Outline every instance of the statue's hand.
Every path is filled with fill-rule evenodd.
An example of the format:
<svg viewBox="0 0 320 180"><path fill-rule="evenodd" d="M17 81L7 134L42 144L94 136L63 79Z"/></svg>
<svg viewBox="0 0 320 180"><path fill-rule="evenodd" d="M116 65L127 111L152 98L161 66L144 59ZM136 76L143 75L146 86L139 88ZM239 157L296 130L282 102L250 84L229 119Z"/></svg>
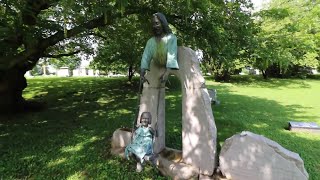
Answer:
<svg viewBox="0 0 320 180"><path fill-rule="evenodd" d="M142 85L145 81L145 77L144 76L140 76L140 80L142 83Z"/></svg>
<svg viewBox="0 0 320 180"><path fill-rule="evenodd" d="M145 78L146 70L145 69L141 69L140 76L140 80L142 83L142 85L145 81L146 82L149 84L149 81Z"/></svg>
<svg viewBox="0 0 320 180"><path fill-rule="evenodd" d="M167 81L168 77L168 70L166 70L160 77L160 81L161 83L165 83Z"/></svg>
<svg viewBox="0 0 320 180"><path fill-rule="evenodd" d="M142 68L140 73L140 77L143 78L144 78L145 74L146 74L146 70L143 68Z"/></svg>

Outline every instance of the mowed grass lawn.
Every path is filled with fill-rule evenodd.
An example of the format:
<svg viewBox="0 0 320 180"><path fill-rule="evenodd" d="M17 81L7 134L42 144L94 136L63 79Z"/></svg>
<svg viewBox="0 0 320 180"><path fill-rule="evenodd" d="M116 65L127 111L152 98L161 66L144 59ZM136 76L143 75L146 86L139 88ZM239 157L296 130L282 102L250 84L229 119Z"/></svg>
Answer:
<svg viewBox="0 0 320 180"><path fill-rule="evenodd" d="M136 173L134 162L115 157L110 154L110 139L114 130L120 127L131 127L136 109L138 84L137 78L132 84L128 84L125 78L121 79L97 78L36 78L28 80L29 86L24 92L24 98L47 101L47 109L42 112L7 116L1 116L0 123L0 179L164 179L157 170L148 165L142 173ZM286 148L299 154L304 161L311 180L320 179L320 134L298 133L285 130L290 120L320 123L320 80L273 79L266 81L256 77L236 77L232 83L217 83L207 79L207 88L214 88L218 90L218 98L222 104L213 107L215 120L218 131L218 139L220 146L226 138L245 130L263 135L277 142ZM166 95L166 116L167 146L181 150L181 90L176 79L171 79Z"/></svg>

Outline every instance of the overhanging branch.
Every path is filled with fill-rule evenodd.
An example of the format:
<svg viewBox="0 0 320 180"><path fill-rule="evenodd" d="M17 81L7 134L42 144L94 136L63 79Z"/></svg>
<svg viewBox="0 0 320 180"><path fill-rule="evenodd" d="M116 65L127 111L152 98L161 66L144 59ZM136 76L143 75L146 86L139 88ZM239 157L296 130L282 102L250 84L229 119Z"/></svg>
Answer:
<svg viewBox="0 0 320 180"><path fill-rule="evenodd" d="M76 51L68 53L54 55L50 54L46 54L42 57L53 58L58 58L67 56L71 56L76 54L82 51L79 50L77 51Z"/></svg>
<svg viewBox="0 0 320 180"><path fill-rule="evenodd" d="M108 37L103 35L100 33L96 32L92 32L87 34L88 35L92 35L98 37L99 37L106 40L107 38Z"/></svg>

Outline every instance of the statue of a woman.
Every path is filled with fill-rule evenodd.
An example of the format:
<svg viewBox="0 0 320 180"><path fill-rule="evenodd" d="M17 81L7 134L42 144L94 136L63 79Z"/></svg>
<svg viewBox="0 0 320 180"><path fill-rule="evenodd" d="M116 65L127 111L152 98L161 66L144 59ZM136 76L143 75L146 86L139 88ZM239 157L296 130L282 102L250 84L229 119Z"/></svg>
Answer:
<svg viewBox="0 0 320 180"><path fill-rule="evenodd" d="M162 13L154 13L152 21L152 26L154 36L148 40L141 60L141 78L144 82L144 77L146 70L150 70L150 64L151 60L160 67L165 67L168 69L179 69L177 58L177 37L173 34L165 17ZM164 73L160 78L163 78Z"/></svg>

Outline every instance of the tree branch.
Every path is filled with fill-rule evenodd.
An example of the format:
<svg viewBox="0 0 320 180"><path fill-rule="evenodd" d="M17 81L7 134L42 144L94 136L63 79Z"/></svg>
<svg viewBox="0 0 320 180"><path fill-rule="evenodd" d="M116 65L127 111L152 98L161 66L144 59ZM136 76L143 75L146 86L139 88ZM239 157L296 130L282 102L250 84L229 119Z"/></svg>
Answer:
<svg viewBox="0 0 320 180"><path fill-rule="evenodd" d="M77 51L76 51L68 53L54 55L48 54L44 54L43 57L52 58L58 58L67 56L71 56L76 54L82 51L79 50Z"/></svg>
<svg viewBox="0 0 320 180"><path fill-rule="evenodd" d="M102 33L94 32L90 32L92 33L88 33L87 35L91 35L99 37L105 40L107 40L107 37L101 34Z"/></svg>
<svg viewBox="0 0 320 180"><path fill-rule="evenodd" d="M112 11L108 11L107 14L104 14L96 18L84 23L69 30L65 33L64 31L59 31L50 37L46 38L39 37L37 40L38 43L31 48L26 49L26 50L15 55L2 57L0 55L0 69L9 69L16 65L23 66L27 61L31 62L35 62L39 60L39 58L43 57L45 51L48 47L52 46L61 41L78 35L87 30L108 25L112 25L117 18L124 18L129 15L133 14L137 14L141 13L141 8L132 6L134 7L127 7L125 12L121 14L122 13L113 13ZM43 6L45 7L40 7L40 9L44 9L48 6Z"/></svg>
<svg viewBox="0 0 320 180"><path fill-rule="evenodd" d="M36 0L38 1L30 0L26 0L25 6L22 10L22 20L23 24L28 25L36 25L37 21L37 17L39 13L43 10L45 10L54 5L59 0L50 0L52 1L44 0Z"/></svg>

